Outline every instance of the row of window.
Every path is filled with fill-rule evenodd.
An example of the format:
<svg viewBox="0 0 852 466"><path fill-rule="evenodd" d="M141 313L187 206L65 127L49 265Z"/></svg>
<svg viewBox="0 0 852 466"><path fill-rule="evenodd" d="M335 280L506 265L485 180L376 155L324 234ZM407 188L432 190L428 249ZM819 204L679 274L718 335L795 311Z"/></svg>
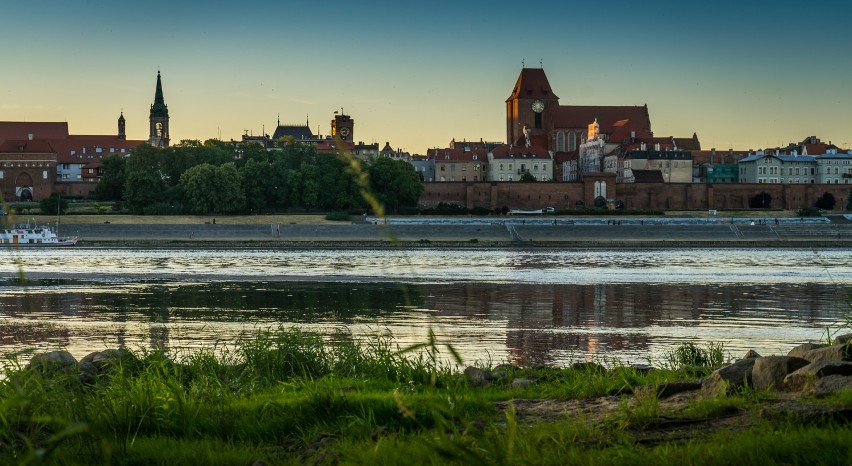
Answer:
<svg viewBox="0 0 852 466"><path fill-rule="evenodd" d="M767 183L772 184L779 183L785 183L784 179L772 178L758 178L757 183ZM839 178L825 180L825 184L841 184ZM815 184L815 179L802 179L801 182L805 183ZM801 183L799 178L792 180L785 181L788 183L796 184ZM843 180L843 184L849 184L849 179L847 178Z"/></svg>
<svg viewBox="0 0 852 466"><path fill-rule="evenodd" d="M784 167L775 167L771 166L769 167L758 167L758 175L784 175ZM787 170L787 176L807 175L808 168L804 168L800 174L800 168L789 167ZM741 175L746 175L746 167L741 167L740 172ZM825 174L830 175L832 171L831 167L826 167ZM834 167L834 174L840 174L839 167ZM816 169L814 168L810 168L810 175L815 175ZM852 169L848 169L848 173L852 174Z"/></svg>

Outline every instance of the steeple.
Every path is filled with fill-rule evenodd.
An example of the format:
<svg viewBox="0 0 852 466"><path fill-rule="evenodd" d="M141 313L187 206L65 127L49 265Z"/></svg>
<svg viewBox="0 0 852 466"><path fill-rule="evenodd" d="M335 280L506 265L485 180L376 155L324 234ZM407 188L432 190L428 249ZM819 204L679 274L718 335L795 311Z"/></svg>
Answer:
<svg viewBox="0 0 852 466"><path fill-rule="evenodd" d="M162 87L161 76L158 69L154 103L151 106L149 119L150 125L149 139L148 144L154 147L164 148L169 146L169 118L167 105L165 104Z"/></svg>
<svg viewBox="0 0 852 466"><path fill-rule="evenodd" d="M126 139L125 126L125 119L123 116L123 111L122 111L118 120L118 133L117 135L118 139Z"/></svg>

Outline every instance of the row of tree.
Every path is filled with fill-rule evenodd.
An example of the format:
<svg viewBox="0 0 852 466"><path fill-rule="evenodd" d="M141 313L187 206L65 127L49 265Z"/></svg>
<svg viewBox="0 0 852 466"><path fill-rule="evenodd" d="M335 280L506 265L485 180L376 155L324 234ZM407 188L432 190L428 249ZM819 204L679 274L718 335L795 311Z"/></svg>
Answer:
<svg viewBox="0 0 852 466"><path fill-rule="evenodd" d="M185 141L166 149L158 149L145 145L136 148L130 157L113 156L103 159L104 174L95 191L96 199L120 201L130 213L140 214L219 213L223 214L252 213L291 210L365 210L370 207L364 194L369 193L390 212L416 207L423 189L418 174L408 162L379 157L364 163L347 154L340 155L317 153L314 146L292 141L281 141L279 149L268 151L258 144L235 146L215 140L201 141Z"/></svg>

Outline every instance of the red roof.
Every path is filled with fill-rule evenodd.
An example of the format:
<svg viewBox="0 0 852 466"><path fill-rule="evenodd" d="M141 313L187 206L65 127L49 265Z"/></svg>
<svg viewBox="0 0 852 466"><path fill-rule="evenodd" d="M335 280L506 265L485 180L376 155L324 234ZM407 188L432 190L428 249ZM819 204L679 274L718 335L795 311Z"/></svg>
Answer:
<svg viewBox="0 0 852 466"><path fill-rule="evenodd" d="M630 124L634 127L650 131L651 127L647 106L568 106L560 105L554 109L554 127L559 128L571 128L584 130L597 119L602 133L611 134L617 123L623 120L630 120Z"/></svg>
<svg viewBox="0 0 852 466"><path fill-rule="evenodd" d="M0 143L6 140L43 139L63 139L68 137L68 126L67 122L10 122L0 122Z"/></svg>
<svg viewBox="0 0 852 466"><path fill-rule="evenodd" d="M449 162L487 162L487 155L484 149L472 149L469 151L462 149L456 149L447 148L443 149L429 149L427 152L427 156L434 159L436 163ZM474 160L474 155L477 158Z"/></svg>
<svg viewBox="0 0 852 466"><path fill-rule="evenodd" d="M820 143L816 144L805 144L802 151L808 155L819 155L826 154L829 148L829 144Z"/></svg>
<svg viewBox="0 0 852 466"><path fill-rule="evenodd" d="M559 99L553 92L545 73L542 68L523 68L519 76L515 86L507 102L517 98L534 99Z"/></svg>
<svg viewBox="0 0 852 466"><path fill-rule="evenodd" d="M493 158L497 159L520 158L532 158L551 159L550 154L546 148L539 146L533 146L529 147L523 146L514 146L503 145L495 148L491 151Z"/></svg>
<svg viewBox="0 0 852 466"><path fill-rule="evenodd" d="M56 152L48 141L42 140L31 140L25 139L23 140L7 140L0 145L0 153L56 153Z"/></svg>

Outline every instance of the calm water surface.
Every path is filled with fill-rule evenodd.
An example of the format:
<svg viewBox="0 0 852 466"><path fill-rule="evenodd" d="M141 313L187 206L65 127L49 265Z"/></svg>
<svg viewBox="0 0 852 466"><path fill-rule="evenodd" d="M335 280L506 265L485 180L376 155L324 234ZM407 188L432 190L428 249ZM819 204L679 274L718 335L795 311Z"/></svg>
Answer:
<svg viewBox="0 0 852 466"><path fill-rule="evenodd" d="M834 325L848 308L852 294L852 253L845 249L790 250L786 249L588 250L454 249L450 250L344 249L291 250L265 249L70 248L0 251L0 345L5 353L67 348L79 358L92 351L125 344L133 349L163 347L179 352L231 342L242 332L291 324L326 333L347 329L357 338L390 331L402 346L425 341L430 327L442 342L452 343L468 362L483 360L563 365L600 356L638 363L657 359L681 342L723 342L734 356L753 348L762 354L784 354L795 344L820 338L826 325Z"/></svg>

